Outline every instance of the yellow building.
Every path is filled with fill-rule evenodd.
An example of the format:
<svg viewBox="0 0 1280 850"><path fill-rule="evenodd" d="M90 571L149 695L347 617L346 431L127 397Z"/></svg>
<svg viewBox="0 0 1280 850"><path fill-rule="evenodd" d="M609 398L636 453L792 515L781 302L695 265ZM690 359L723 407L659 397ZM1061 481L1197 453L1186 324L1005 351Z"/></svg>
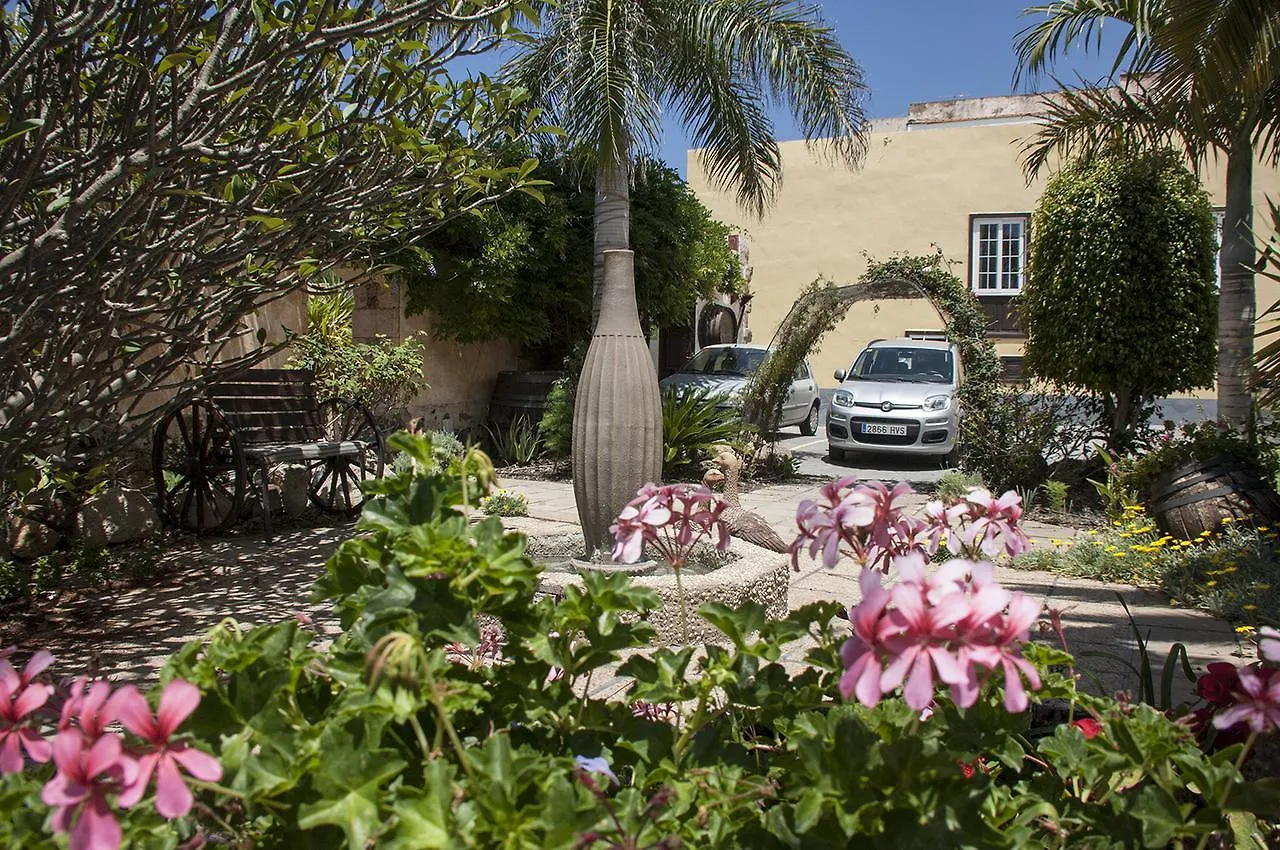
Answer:
<svg viewBox="0 0 1280 850"><path fill-rule="evenodd" d="M752 299L749 323L755 343L767 343L803 288L820 275L842 284L856 281L867 268L867 256L884 260L897 253L928 254L940 249L957 275L975 291L992 317L992 337L1015 371L1023 340L1009 316L1009 303L1022 285L1026 264L1028 217L1039 200L1046 178L1042 175L1027 183L1021 164L1021 149L1034 130L1040 96L1018 95L911 104L906 117L877 120L870 125L867 157L862 167L854 172L824 160L801 141L781 143L784 178L775 206L757 221L736 205L732 194L712 189L695 150L688 154L688 181L716 218L742 229L749 236ZM858 304L810 358L816 375L828 386L834 386L833 370L847 367L869 340L942 327L930 303L922 300ZM1254 175L1255 226L1263 238L1270 236L1267 196L1280 203L1280 176L1275 168L1258 163ZM1224 160L1204 167L1201 176L1216 208L1224 205ZM1259 314L1280 299L1280 286L1260 276L1257 280Z"/></svg>

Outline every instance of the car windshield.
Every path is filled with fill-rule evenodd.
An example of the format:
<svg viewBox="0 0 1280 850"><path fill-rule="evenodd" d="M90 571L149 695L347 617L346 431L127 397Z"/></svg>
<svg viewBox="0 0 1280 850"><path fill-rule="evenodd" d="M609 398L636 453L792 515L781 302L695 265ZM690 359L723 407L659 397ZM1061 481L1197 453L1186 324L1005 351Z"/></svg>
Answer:
<svg viewBox="0 0 1280 850"><path fill-rule="evenodd" d="M726 348L705 348L696 354L679 369L680 372L692 374L744 376L752 374L758 368L768 354L766 349Z"/></svg>
<svg viewBox="0 0 1280 850"><path fill-rule="evenodd" d="M953 381L954 369L953 357L950 350L900 347L877 347L864 350L853 365L849 377L855 380L890 381L949 384Z"/></svg>

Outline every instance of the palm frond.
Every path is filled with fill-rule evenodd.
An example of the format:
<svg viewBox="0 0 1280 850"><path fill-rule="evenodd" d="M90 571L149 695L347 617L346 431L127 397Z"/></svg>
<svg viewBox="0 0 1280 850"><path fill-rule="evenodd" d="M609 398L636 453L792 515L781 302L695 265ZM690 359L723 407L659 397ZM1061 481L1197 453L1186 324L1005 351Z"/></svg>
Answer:
<svg viewBox="0 0 1280 850"><path fill-rule="evenodd" d="M692 135L711 180L720 188L734 188L740 204L759 215L773 199L781 176L781 164L768 111L770 103L788 108L808 141L849 166L857 165L865 151L865 83L860 68L822 21L817 8L789 0L706 0L698 3L669 2L659 30L664 42L674 47L658 83Z"/></svg>
<svg viewBox="0 0 1280 850"><path fill-rule="evenodd" d="M1201 160L1206 154L1208 144L1193 133L1185 133L1187 116L1179 101L1162 101L1139 84L1133 83L1127 88L1071 88L1054 79L1061 88L1042 100L1041 126L1028 140L1022 150L1024 172L1029 179L1044 169L1055 154L1087 159L1120 145L1140 149L1180 146L1193 160Z"/></svg>
<svg viewBox="0 0 1280 850"><path fill-rule="evenodd" d="M504 67L504 79L529 87L554 123L558 124L577 147L586 149L599 157L620 163L628 161L637 150L655 149L661 129L661 105L643 83L652 76L650 68L654 62L652 27L641 0L565 0L557 5L541 8L542 28L528 48Z"/></svg>
<svg viewBox="0 0 1280 850"><path fill-rule="evenodd" d="M1104 24L1110 20L1124 27L1126 35L1117 53L1110 75L1113 79L1126 66L1141 65L1152 32L1164 18L1164 3L1160 0L1060 0L1049 4L1033 6L1024 10L1024 16L1044 16L1042 20L1021 30L1015 40L1017 63L1013 82L1016 88L1023 80L1024 74L1032 81L1078 43L1085 51L1098 51L1102 45Z"/></svg>

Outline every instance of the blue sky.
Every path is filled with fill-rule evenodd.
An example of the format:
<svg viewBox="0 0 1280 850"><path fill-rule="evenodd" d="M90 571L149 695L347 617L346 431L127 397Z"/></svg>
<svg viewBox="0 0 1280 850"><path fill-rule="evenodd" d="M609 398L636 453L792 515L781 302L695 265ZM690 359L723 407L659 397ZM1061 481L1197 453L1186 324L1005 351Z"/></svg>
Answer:
<svg viewBox="0 0 1280 850"><path fill-rule="evenodd" d="M1023 15L1023 10L1034 3L1017 0L827 0L821 3L824 18L836 30L841 42L862 67L870 92L867 113L873 118L905 115L910 102L1001 95L1014 93L1012 80L1016 65L1013 45L1017 33L1036 19ZM1074 50L1053 71L1063 82L1075 82L1079 75L1093 82L1108 75L1116 47L1110 46L1111 53L1101 56ZM683 174L688 141L678 123L668 122L660 156ZM774 113L779 140L803 138L784 109ZM1037 82L1036 89L1053 88L1053 80L1046 78ZM1117 45L1122 34L1107 41Z"/></svg>
<svg viewBox="0 0 1280 850"><path fill-rule="evenodd" d="M1035 19L1022 15L1025 8L1043 0L826 0L818 3L825 19L836 31L841 42L861 65L870 91L867 113L872 118L904 115L910 102L1010 94L1015 63L1013 45L1016 34ZM1065 82L1098 81L1108 74L1121 33L1118 26L1099 55L1075 50L1056 65L1053 72ZM659 156L684 175L689 142L678 122L671 120L666 124ZM773 111L778 140L803 138L784 109ZM1039 80L1036 89L1053 88L1052 80Z"/></svg>

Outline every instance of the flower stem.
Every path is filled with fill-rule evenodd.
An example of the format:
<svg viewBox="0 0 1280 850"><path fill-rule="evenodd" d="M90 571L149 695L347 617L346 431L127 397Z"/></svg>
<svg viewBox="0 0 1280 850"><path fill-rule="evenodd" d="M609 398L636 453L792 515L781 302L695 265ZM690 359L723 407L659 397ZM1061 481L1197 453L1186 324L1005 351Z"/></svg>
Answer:
<svg viewBox="0 0 1280 850"><path fill-rule="evenodd" d="M1238 774L1244 762L1256 741L1259 733L1252 730L1234 764L1234 768ZM1221 793L1216 805L1217 809L1221 810L1225 805L1231 789L1231 784L1228 784ZM1203 850L1207 845L1212 832L1203 835L1196 846L1196 850Z"/></svg>
<svg viewBox="0 0 1280 850"><path fill-rule="evenodd" d="M689 640L689 633L687 603L681 579L681 563L672 561L671 565L675 575L677 594L680 609L682 632L682 642L687 644Z"/></svg>

